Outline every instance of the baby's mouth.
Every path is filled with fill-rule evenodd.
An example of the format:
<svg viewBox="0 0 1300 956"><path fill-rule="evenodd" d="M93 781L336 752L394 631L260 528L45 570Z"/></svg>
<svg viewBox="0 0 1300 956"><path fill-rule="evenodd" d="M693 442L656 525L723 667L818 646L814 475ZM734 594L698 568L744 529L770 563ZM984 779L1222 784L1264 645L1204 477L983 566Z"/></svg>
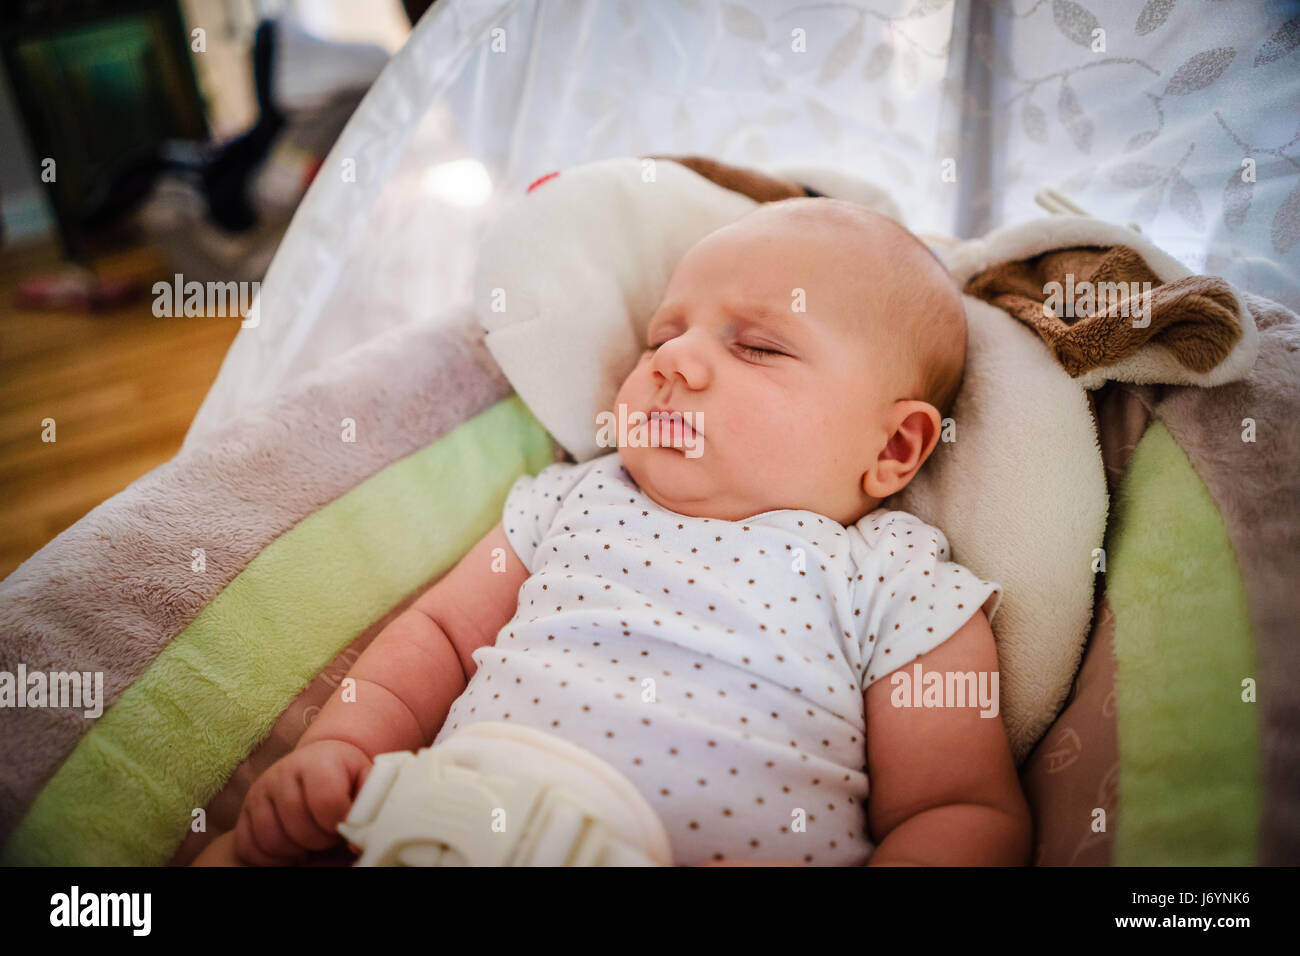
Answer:
<svg viewBox="0 0 1300 956"><path fill-rule="evenodd" d="M678 446L703 435L695 429L690 420L693 416L689 413L673 412L657 407L651 409L647 414L647 434L654 434L657 429L662 443Z"/></svg>

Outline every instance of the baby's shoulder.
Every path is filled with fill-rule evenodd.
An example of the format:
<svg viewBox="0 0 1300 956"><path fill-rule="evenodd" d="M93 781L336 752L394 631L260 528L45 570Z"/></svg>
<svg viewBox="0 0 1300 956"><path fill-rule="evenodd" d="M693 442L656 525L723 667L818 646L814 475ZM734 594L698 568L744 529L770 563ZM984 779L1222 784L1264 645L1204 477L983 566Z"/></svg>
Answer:
<svg viewBox="0 0 1300 956"><path fill-rule="evenodd" d="M943 531L908 511L877 509L869 512L847 529L849 537L849 556L854 565L852 576L853 581L873 581L877 584L904 576L933 574L952 561L952 552Z"/></svg>
<svg viewBox="0 0 1300 956"><path fill-rule="evenodd" d="M867 514L847 528L850 554L858 573L871 568L876 576L888 578L910 567L933 567L950 559L949 542L941 529L906 511L879 508Z"/></svg>

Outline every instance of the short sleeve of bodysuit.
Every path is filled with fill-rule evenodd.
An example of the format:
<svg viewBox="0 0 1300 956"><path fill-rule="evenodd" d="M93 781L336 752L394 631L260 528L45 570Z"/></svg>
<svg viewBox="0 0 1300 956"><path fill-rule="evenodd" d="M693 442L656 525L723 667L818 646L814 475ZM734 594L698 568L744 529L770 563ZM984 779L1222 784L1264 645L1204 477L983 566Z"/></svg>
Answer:
<svg viewBox="0 0 1300 956"><path fill-rule="evenodd" d="M538 547L549 531L565 498L600 458L583 463L558 462L543 468L536 476L525 474L516 479L508 493L502 513L502 524L509 542L522 562L531 574L534 570L534 558Z"/></svg>
<svg viewBox="0 0 1300 956"><path fill-rule="evenodd" d="M983 579L964 566L948 560L951 553L944 533L907 512L877 510L863 517L849 530L857 570L853 582L852 605L860 649L860 685L862 689L945 642L982 607L991 623L1001 600L1001 585Z"/></svg>

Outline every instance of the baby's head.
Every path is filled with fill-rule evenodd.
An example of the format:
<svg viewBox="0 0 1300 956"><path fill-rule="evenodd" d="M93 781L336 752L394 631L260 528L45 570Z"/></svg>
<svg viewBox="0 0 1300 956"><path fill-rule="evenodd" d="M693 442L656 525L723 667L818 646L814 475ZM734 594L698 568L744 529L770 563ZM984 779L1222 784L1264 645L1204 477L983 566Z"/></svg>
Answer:
<svg viewBox="0 0 1300 956"><path fill-rule="evenodd" d="M658 409L681 413L694 430L687 450L680 430L650 437L651 424L636 426L619 450L624 467L645 493L662 506L680 514L734 520L777 509L810 510L848 526L909 483L936 446L941 424L961 384L967 331L961 295L944 267L916 237L893 220L852 203L826 198L800 198L766 204L700 240L681 259L648 326L646 348L615 399L630 414Z"/></svg>

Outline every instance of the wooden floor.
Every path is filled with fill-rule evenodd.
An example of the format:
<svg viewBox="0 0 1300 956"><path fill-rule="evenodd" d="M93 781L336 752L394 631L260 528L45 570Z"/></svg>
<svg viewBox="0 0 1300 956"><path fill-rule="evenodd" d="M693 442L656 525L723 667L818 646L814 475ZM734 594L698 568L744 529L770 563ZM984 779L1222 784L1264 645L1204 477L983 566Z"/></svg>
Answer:
<svg viewBox="0 0 1300 956"><path fill-rule="evenodd" d="M18 311L13 297L22 279L62 269L57 247L46 245L0 250L0 580L52 538L145 473L174 456L239 327L239 318L158 318L152 315L152 297L148 292L128 306L101 312L72 309L52 312ZM105 276L139 275L151 281L172 274L156 250L145 247L99 260L96 271ZM42 441L42 419L55 419L56 442Z"/></svg>

